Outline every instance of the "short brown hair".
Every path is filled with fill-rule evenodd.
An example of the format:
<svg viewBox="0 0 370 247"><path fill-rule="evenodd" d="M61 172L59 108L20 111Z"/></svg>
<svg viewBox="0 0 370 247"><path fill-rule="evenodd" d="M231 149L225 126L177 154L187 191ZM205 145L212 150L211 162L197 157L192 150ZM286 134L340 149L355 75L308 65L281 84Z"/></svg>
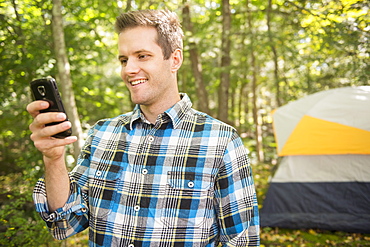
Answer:
<svg viewBox="0 0 370 247"><path fill-rule="evenodd" d="M151 27L156 28L157 32L157 41L158 45L162 48L163 55L165 60L169 59L172 53L177 49L183 49L183 32L178 17L174 12L167 10L140 10L138 11L133 11L121 14L116 20L115 27L117 33L120 33L126 29L140 26Z"/></svg>

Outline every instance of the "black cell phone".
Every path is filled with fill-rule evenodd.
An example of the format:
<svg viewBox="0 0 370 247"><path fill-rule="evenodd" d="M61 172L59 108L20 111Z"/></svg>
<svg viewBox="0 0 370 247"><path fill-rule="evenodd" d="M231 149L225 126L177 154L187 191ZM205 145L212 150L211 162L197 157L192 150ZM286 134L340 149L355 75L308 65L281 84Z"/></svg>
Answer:
<svg viewBox="0 0 370 247"><path fill-rule="evenodd" d="M49 108L40 111L41 113L50 112L62 112L66 114L57 86L55 79L51 78L43 78L35 80L30 83L32 93L35 100L46 100L49 104ZM64 138L69 136L73 133L71 128L67 130L59 133L52 137L59 138ZM46 124L46 126L55 125L62 122L54 122L52 123ZM64 120L68 122L68 119Z"/></svg>

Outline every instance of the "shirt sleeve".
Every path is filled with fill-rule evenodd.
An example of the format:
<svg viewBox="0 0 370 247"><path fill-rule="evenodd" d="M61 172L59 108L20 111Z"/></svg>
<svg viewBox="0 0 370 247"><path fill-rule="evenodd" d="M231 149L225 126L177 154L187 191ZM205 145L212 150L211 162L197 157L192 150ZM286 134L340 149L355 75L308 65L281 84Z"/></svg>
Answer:
<svg viewBox="0 0 370 247"><path fill-rule="evenodd" d="M40 178L36 185L33 193L33 197L35 205L37 211L45 222L54 238L60 240L64 239L77 233L82 231L87 228L88 224L87 213L88 208L82 196L80 188L74 180L75 179L71 178L70 189L70 195L66 203L63 207L59 208L53 212L49 212L48 206L45 187L44 178Z"/></svg>
<svg viewBox="0 0 370 247"><path fill-rule="evenodd" d="M36 184L33 193L33 198L36 210L40 215L42 219L46 222L46 224L54 238L60 240L67 238L88 228L88 197L87 192L85 189L87 181L87 173L90 162L90 150L91 146L92 130L90 130L88 138L81 152L76 166L73 171L69 174L70 180L70 194L66 203L63 207L59 208L53 212L49 212L44 178L40 178Z"/></svg>
<svg viewBox="0 0 370 247"><path fill-rule="evenodd" d="M259 246L260 242L259 229L259 214L256 193L247 151L243 145L242 141L235 132L231 140L228 145L223 158L224 163L220 170L216 185L215 197L216 199L216 208L218 212L218 218L220 229L220 241L223 246L231 246L235 247L248 246Z"/></svg>

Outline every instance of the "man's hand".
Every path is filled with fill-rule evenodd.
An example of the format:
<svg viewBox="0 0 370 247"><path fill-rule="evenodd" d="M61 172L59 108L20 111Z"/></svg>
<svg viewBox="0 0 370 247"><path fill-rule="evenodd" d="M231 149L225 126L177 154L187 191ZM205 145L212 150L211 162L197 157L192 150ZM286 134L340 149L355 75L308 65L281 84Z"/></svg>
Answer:
<svg viewBox="0 0 370 247"><path fill-rule="evenodd" d="M44 158L51 160L57 160L63 157L64 153L64 146L72 143L78 140L75 136L71 136L63 139L53 138L52 136L58 133L66 130L71 127L71 123L68 121L63 122L59 124L50 126L44 126L47 124L53 122L58 122L62 121L66 119L66 115L60 112L40 113L40 111L49 108L49 103L45 101L35 101L27 105L27 110L34 119L34 121L30 124L29 128L32 132L31 139L34 143L35 147L44 155Z"/></svg>
<svg viewBox="0 0 370 247"><path fill-rule="evenodd" d="M34 101L27 106L27 110L35 120L30 124L29 129L32 131L31 138L34 144L39 151L42 152L45 165L45 182L48 205L50 212L52 212L64 206L69 196L70 183L67 169L65 163L64 153L65 149L65 145L71 144L77 140L77 137L71 136L64 139L60 139L52 137L53 135L71 128L71 122L66 121L56 125L44 126L49 123L62 121L66 119L66 114L58 112L44 113L40 113L40 110L46 109L49 107L49 103L45 101Z"/></svg>

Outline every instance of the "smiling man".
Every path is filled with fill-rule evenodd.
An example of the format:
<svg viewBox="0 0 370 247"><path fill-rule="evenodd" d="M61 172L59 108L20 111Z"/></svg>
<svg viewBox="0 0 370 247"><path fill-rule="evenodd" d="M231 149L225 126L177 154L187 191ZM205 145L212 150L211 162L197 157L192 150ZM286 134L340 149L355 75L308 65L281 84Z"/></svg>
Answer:
<svg viewBox="0 0 370 247"><path fill-rule="evenodd" d="M32 102L27 108L34 120L30 127L35 145L43 154L45 166L45 177L40 179L33 192L36 208L56 239L63 239L89 228L89 246L203 246L259 246L259 215L252 173L247 153L240 138L234 128L192 108L190 99L185 93L179 93L177 83L177 73L183 61L182 40L183 35L176 13L165 11L146 10L126 13L117 18L116 29L119 35L118 56L122 66L121 75L136 106L132 112L113 118L98 121L89 131L88 137L73 172L68 173L64 161L64 146L77 140L75 136L57 140L51 136L70 127L70 122L46 127L46 123L58 121L66 117L57 113L39 113L49 105L39 101Z"/></svg>
<svg viewBox="0 0 370 247"><path fill-rule="evenodd" d="M139 104L145 116L150 122L154 123L158 115L171 107L180 100L177 84L177 71L180 67L182 63L182 50L177 48L165 59L161 48L158 43L157 38L158 34L156 28L151 26L140 26L133 28L125 28L124 31L120 32L118 45L119 51L119 59L122 65L121 76L130 91L133 103ZM120 25L121 22L117 22L117 26Z"/></svg>

